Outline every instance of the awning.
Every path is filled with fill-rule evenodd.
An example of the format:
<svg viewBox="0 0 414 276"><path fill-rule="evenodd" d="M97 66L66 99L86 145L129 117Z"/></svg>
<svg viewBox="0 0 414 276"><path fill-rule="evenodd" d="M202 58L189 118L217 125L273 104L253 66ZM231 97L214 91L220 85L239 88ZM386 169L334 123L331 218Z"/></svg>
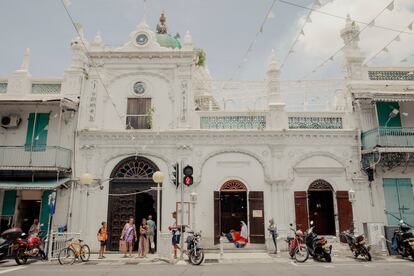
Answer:
<svg viewBox="0 0 414 276"><path fill-rule="evenodd" d="M1 94L0 97L0 102L21 103L57 103L61 102L68 107L76 110L79 103L78 100L74 100L69 98L62 95L53 95L47 94L49 95L35 94L20 94L16 95L12 94Z"/></svg>
<svg viewBox="0 0 414 276"><path fill-rule="evenodd" d="M29 180L21 180L17 181L11 180L0 180L0 189L5 190L52 190L70 181L70 178L62 178L60 179L48 179L31 181Z"/></svg>

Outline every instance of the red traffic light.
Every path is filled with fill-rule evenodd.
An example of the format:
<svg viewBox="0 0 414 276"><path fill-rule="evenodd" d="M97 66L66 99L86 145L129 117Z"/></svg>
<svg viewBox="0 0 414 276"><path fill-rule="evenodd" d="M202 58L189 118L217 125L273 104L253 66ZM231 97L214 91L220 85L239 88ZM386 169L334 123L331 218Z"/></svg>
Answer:
<svg viewBox="0 0 414 276"><path fill-rule="evenodd" d="M193 184L193 177L191 176L185 176L183 180L183 183L187 186L189 186Z"/></svg>

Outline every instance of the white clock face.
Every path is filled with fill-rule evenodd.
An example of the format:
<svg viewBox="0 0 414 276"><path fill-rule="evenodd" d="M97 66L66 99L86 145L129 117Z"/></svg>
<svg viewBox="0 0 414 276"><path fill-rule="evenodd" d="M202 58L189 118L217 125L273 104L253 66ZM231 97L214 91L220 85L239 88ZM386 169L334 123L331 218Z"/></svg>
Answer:
<svg viewBox="0 0 414 276"><path fill-rule="evenodd" d="M145 93L146 87L144 82L140 82L140 81L135 83L133 88L134 92L135 93L140 95Z"/></svg>
<svg viewBox="0 0 414 276"><path fill-rule="evenodd" d="M145 45L148 41L148 36L145 34L140 34L136 37L136 41L138 45Z"/></svg>

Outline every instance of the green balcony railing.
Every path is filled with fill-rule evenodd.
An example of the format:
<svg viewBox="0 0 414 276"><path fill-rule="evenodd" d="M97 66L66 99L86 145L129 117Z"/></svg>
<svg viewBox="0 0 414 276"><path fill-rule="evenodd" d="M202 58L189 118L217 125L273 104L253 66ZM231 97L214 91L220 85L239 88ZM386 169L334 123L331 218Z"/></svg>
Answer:
<svg viewBox="0 0 414 276"><path fill-rule="evenodd" d="M377 146L382 147L414 147L414 128L392 127L381 127L362 133L362 145L363 149L368 149L373 148Z"/></svg>
<svg viewBox="0 0 414 276"><path fill-rule="evenodd" d="M0 146L0 167L39 167L62 168L66 169L71 167L71 157L72 151L68 149L62 147L56 146L46 146L41 149L43 150L34 150L30 151L27 147L23 146Z"/></svg>

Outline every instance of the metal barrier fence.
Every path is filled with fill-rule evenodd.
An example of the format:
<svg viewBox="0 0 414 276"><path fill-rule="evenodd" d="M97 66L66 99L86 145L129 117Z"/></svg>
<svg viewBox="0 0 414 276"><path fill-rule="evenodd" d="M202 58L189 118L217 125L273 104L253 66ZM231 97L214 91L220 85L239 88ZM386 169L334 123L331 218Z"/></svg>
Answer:
<svg viewBox="0 0 414 276"><path fill-rule="evenodd" d="M59 252L68 245L68 240L72 238L73 239L79 239L81 235L80 233L60 232L56 232L52 231L50 234L50 240L48 243L48 259L51 260L57 259L58 257Z"/></svg>

